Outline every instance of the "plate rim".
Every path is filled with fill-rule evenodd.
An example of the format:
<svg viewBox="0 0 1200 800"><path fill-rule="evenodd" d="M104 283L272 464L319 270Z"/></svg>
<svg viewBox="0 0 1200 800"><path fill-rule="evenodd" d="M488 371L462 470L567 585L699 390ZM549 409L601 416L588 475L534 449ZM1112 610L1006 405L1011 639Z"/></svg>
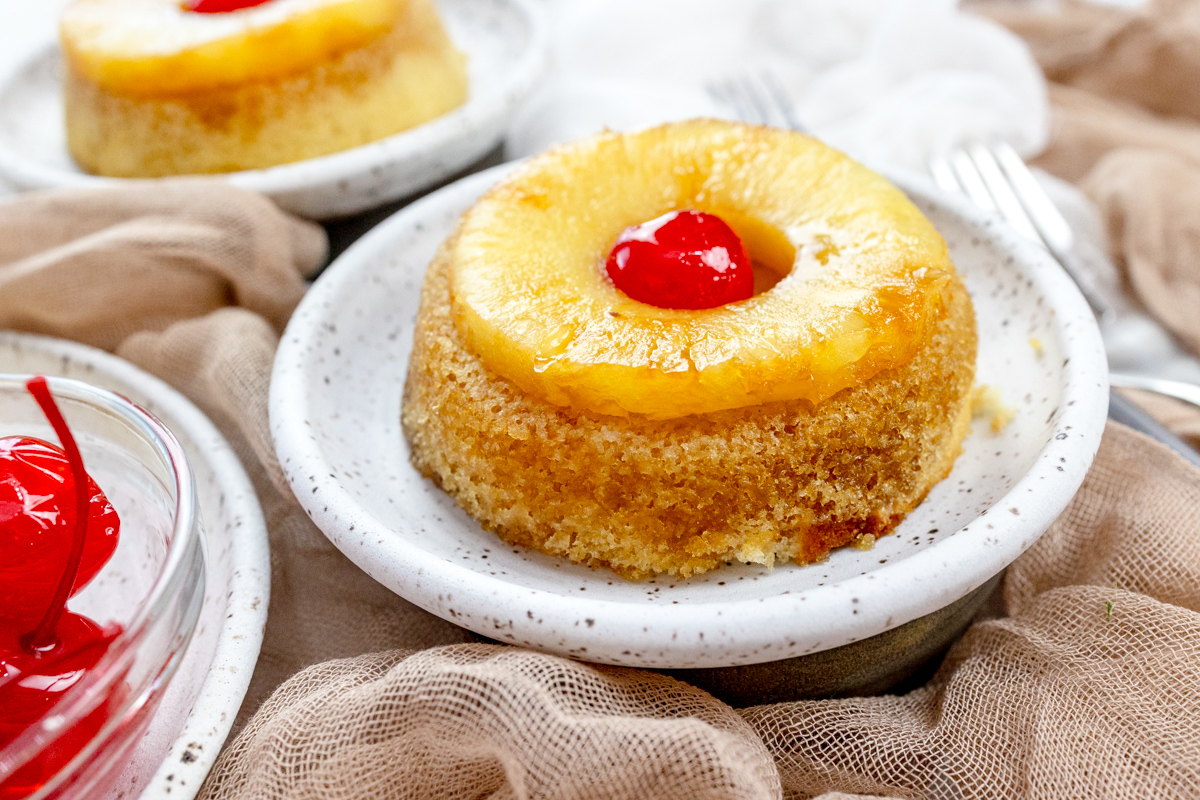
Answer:
<svg viewBox="0 0 1200 800"><path fill-rule="evenodd" d="M227 609L243 609L240 616L227 615L222 624L211 664L190 711L162 761L140 791L138 800L190 800L196 795L228 737L249 687L262 647L270 600L271 569L268 531L256 491L239 458L215 424L187 397L158 377L113 354L73 340L11 330L0 330L0 347L16 346L93 367L95 371L135 388L153 404L155 413L169 411L175 427L186 431L198 444L211 443L203 452L224 495L229 517L243 520L231 542L233 569L229 586ZM190 724L201 715L214 721L205 730L225 730L209 740L218 746L196 751L188 740ZM236 703L223 703L209 711L203 698L220 685L214 677L223 672L224 683L234 691L213 691L216 696L236 697ZM199 779L186 783L166 777L183 770L200 771ZM222 654L253 654L243 659L222 658ZM185 751L192 751L190 760L181 761ZM232 664L238 668L233 674L226 668ZM207 491L197 482L197 493Z"/></svg>
<svg viewBox="0 0 1200 800"><path fill-rule="evenodd" d="M442 618L486 636L529 645L530 636L503 633L502 618L519 633L534 631L506 614L488 615L502 595L506 605L532 604L546 620L545 630L569 631L575 648L540 641L530 646L567 656L605 663L660 668L722 667L765 662L824 650L872 636L922 616L929 611L892 612L883 628L863 614L838 631L843 635L807 649L787 650L776 646L784 636L776 628L801 614L821 617L837 611L850 620L858 589L870 582L873 598L888 584L886 598L899 600L922 584L920 567L934 561L944 564L938 588L920 595L941 607L969 593L1013 561L1038 538L1062 512L1081 485L1099 445L1107 413L1107 368L1099 328L1074 283L1049 255L1011 229L997 216L978 209L966 199L945 194L923 176L900 172L886 173L907 195L933 203L993 238L999 247L1031 267L1025 271L1044 296L1055 298L1055 327L1065 346L1075 343L1062 370L1062 409L1056 428L1071 426L1076 434L1067 451L1063 440L1052 438L1038 449L1033 465L988 511L1005 506L1040 481L1055 487L1035 509L1018 516L998 515L987 562L997 566L972 570L976 578L947 580L950 565L970 566L980 562L981 549L962 536L988 513L975 517L950 536L919 553L851 578L794 594L654 607L654 629L695 629L687 614L694 609L753 614L759 634L742 642L743 649L756 651L736 658L693 654L685 659L658 652L659 658L615 658L601 653L612 639L590 628L572 626L590 612L634 608L628 602L592 600L527 587L464 567L418 548L406 548L408 563L391 571L404 571L407 582L379 572L364 557L374 536L339 537L343 524L374 525L382 532L391 530L355 501L331 474L304 414L304 351L319 331L323 311L334 308L334 297L345 284L370 285L360 276L391 239L460 196L487 185L516 164L509 162L451 183L399 211L353 245L327 268L299 305L281 339L273 370L269 406L275 450L294 494L318 527L354 563L400 596ZM454 615L419 589L435 580L442 592L454 592ZM662 650L662 644L630 637L628 650ZM1057 472L1059 452L1073 456L1065 472ZM1014 526L1026 531L1013 536Z"/></svg>
<svg viewBox="0 0 1200 800"><path fill-rule="evenodd" d="M431 153L435 148L466 139L484 121L501 116L509 105L529 96L543 75L549 60L549 24L544 11L530 0L488 0L494 4L502 4L521 15L530 32L529 45L503 85L485 96L469 95L466 103L421 125L346 150L264 168L232 172L204 174L198 177L223 178L242 188L267 194L287 206L281 196L360 177L374 168ZM9 147L4 137L0 137L0 177L20 190L113 186L128 183L198 176L166 176L162 178L125 178L93 175L85 172L66 170L30 159ZM61 57L61 46L55 39L32 49L0 75L0 97L8 93L19 79L39 62ZM412 182L398 197L410 196L465 165L459 165L423 181ZM503 133L500 129L490 140L499 141ZM372 207L389 201L377 198ZM61 77L57 82L61 99Z"/></svg>

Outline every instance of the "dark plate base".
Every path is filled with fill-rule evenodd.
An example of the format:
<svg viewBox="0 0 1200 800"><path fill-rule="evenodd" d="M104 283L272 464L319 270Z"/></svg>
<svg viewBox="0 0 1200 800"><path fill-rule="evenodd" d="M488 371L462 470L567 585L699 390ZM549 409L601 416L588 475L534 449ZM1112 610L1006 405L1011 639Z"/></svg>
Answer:
<svg viewBox="0 0 1200 800"><path fill-rule="evenodd" d="M934 674L949 646L960 637L999 585L1001 573L966 596L937 611L875 636L840 647L803 656L758 664L719 668L662 670L666 673L705 690L732 706L740 707L807 699L902 693L922 685Z"/></svg>

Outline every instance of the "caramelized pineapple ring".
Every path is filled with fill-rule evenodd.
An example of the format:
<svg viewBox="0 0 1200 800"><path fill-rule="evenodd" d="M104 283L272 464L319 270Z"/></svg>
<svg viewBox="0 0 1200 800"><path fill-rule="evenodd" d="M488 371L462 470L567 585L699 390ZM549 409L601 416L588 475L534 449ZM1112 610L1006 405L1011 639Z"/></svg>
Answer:
<svg viewBox="0 0 1200 800"><path fill-rule="evenodd" d="M180 0L74 0L64 11L59 26L65 55L75 71L103 89L128 97L167 97L288 77L303 72L371 42L388 32L404 14L409 0L277 0L240 11L221 14L200 14L184 10Z"/></svg>
<svg viewBox="0 0 1200 800"><path fill-rule="evenodd" d="M810 137L781 130L700 119L632 134L608 134L554 150L531 161L491 190L463 218L453 252L452 298L455 320L467 343L489 369L550 403L603 414L667 419L799 398L815 403L909 361L925 342L931 324L945 313L944 294L955 273L944 240L905 195L881 177ZM752 218L784 233L796 253L790 273L768 291L744 301L701 311L663 309L634 301L618 291L604 275L604 261L617 236L629 226L684 207Z"/></svg>

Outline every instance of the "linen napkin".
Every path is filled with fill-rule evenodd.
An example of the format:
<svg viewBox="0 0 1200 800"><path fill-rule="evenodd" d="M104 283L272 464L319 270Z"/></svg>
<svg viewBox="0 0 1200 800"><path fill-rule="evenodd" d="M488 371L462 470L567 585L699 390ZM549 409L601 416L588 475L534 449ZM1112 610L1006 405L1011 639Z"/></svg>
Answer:
<svg viewBox="0 0 1200 800"><path fill-rule="evenodd" d="M1103 214L1111 255L1122 270L1128 292L1196 356L1200 349L1191 320L1200 297L1200 218L1193 212L1200 187L1200 71L1200 4L1193 0L1155 0L1137 8L1105 8L1074 0L1065 0L1052 12L1033 4L992 1L969 5L1025 38L1050 81L1051 135L1046 149L1035 162L1050 173L1079 184ZM1178 376L1197 381L1193 365Z"/></svg>

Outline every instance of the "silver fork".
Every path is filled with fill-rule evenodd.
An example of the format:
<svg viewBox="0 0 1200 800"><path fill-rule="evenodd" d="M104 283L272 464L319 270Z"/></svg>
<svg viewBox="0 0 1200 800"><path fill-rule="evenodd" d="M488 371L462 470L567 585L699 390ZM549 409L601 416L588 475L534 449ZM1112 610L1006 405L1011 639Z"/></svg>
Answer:
<svg viewBox="0 0 1200 800"><path fill-rule="evenodd" d="M1070 226L1017 153L1004 142L987 144L976 142L931 160L930 169L935 181L946 191L966 194L977 206L999 212L1016 230L1046 248L1075 282L1103 326L1115 316L1112 306L1097 289L1088 272L1081 267L1074 247L1075 238ZM706 89L714 99L733 108L739 119L754 124L778 125L800 131L804 130L787 95L769 72L710 83ZM1165 444L1199 467L1200 454L1173 434L1140 408L1116 392L1111 392L1108 416ZM1196 403L1196 395L1189 391L1182 395L1163 391L1163 386L1144 383L1137 388L1169 394Z"/></svg>
<svg viewBox="0 0 1200 800"><path fill-rule="evenodd" d="M1103 327L1117 316L1112 305L1097 288L1089 272L1081 264L1071 227L1016 151L1003 140L988 143L977 141L953 149L945 155L934 156L930 161L930 171L936 183L945 191L966 194L978 207L999 212L1016 231L1049 251L1077 285Z"/></svg>
<svg viewBox="0 0 1200 800"><path fill-rule="evenodd" d="M730 79L709 82L706 87L708 94L717 102L731 107L740 120L754 124L772 125L802 132L807 131L800 121L788 96L772 72L748 74Z"/></svg>

